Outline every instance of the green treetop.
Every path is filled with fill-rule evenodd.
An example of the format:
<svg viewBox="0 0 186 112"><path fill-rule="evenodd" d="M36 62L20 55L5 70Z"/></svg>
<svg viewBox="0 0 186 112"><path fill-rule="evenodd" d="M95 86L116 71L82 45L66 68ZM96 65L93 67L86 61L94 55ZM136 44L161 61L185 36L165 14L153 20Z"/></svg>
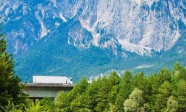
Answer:
<svg viewBox="0 0 186 112"><path fill-rule="evenodd" d="M22 87L23 87L21 83L20 84L20 80L17 75L16 77L15 75L14 66L14 62L11 54L9 54L6 52L7 46L6 39L5 41L5 36L2 34L0 34L0 107L2 107L9 104L7 103L10 102L11 102L15 104L18 104L24 101L25 101L25 96L26 96L22 91Z"/></svg>

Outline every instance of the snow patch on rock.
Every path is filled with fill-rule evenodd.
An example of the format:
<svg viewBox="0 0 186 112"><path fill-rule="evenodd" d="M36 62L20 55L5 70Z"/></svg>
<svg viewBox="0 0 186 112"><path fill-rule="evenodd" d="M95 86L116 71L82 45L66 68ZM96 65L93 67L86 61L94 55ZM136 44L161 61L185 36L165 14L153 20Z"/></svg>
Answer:
<svg viewBox="0 0 186 112"><path fill-rule="evenodd" d="M61 12L59 16L63 22L67 22L67 20L63 15Z"/></svg>

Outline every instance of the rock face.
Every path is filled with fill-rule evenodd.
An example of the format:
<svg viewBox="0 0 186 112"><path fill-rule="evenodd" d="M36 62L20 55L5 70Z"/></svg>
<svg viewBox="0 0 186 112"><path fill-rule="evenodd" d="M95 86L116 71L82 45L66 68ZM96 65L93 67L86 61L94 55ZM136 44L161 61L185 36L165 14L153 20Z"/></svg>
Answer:
<svg viewBox="0 0 186 112"><path fill-rule="evenodd" d="M157 70L164 66L170 66L177 61L185 62L186 50L186 0L13 0L0 0L0 16L3 23L3 30L6 34L9 46L9 52L14 53L16 60L16 71L24 81L29 81L34 74L57 75L66 75L76 80L80 79L84 75L88 76L103 73L112 69L121 71L125 69L149 71L152 72Z"/></svg>
<svg viewBox="0 0 186 112"><path fill-rule="evenodd" d="M136 53L142 55L150 55L152 51L157 51L168 50L173 47L183 31L179 30L179 26L178 21L180 21L186 26L186 2L183 0L60 0L28 1L24 1L14 0L14 3L10 0L2 0L0 3L0 14L2 18L4 25L4 30L6 33L9 42L13 48L9 49L16 54L24 52L30 47L42 40L48 40L46 39L51 38L56 34L61 33L61 28L72 27L68 30L67 43L82 49L87 49L92 46L96 46L102 48L108 48L114 52L117 56L118 52L124 52L122 51L118 51L118 47L121 47L121 49ZM72 24L72 21L76 23Z"/></svg>

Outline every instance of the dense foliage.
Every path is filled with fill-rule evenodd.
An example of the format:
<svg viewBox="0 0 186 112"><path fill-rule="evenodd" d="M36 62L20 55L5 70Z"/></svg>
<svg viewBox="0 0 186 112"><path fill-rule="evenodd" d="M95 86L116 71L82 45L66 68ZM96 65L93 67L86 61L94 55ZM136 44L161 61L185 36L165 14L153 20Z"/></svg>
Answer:
<svg viewBox="0 0 186 112"><path fill-rule="evenodd" d="M62 91L58 93L57 97L53 100L48 98L38 101L37 99L35 103L29 99L24 105L15 105L11 103L4 107L4 110L10 112L20 112L24 111L29 112L185 112L186 110L186 68L182 66L178 63L176 63L171 71L165 68L161 70L156 74L146 75L143 73L133 74L129 71L126 71L123 75L119 76L116 72L112 72L109 76L104 76L92 81L92 83L88 83L87 79L83 78L71 91L67 92Z"/></svg>
<svg viewBox="0 0 186 112"><path fill-rule="evenodd" d="M117 73L113 72L107 77L103 77L90 83L87 82L86 78L84 78L75 86L73 90L67 93L63 92L59 93L56 99L56 107L58 111L63 112L125 112L153 112L151 111L160 112L186 112L186 69L178 63L176 63L173 70L169 71L168 69L164 68L156 74L152 74L147 77L144 73L140 73L133 75L130 71L126 71L123 75L119 77Z"/></svg>
<svg viewBox="0 0 186 112"><path fill-rule="evenodd" d="M20 80L18 76L15 76L14 67L14 62L12 56L6 52L7 46L7 44L4 38L4 35L2 34L0 34L0 111L1 111L3 106L8 105L9 101L15 104L25 103L24 102L26 98L26 95L22 92L22 88L23 86L20 82Z"/></svg>

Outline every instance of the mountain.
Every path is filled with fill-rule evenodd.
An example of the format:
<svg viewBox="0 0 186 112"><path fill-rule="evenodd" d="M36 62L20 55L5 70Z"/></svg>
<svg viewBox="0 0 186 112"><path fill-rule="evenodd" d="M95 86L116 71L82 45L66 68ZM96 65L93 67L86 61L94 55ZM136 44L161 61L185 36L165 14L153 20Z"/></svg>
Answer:
<svg viewBox="0 0 186 112"><path fill-rule="evenodd" d="M134 71L140 70L148 71L152 70L154 72L163 66L170 66L176 61L180 61L184 64L186 64L184 60L186 48L185 46L186 38L186 1L182 0L63 0L59 1L55 0L38 0L26 1L14 0L14 3L10 0L0 1L0 16L2 17L3 27L3 31L5 32L9 45L9 52L13 53L16 59L16 72L22 77L24 81L30 81L32 75L36 74L47 75L63 75L72 76L75 81L79 79L84 75L88 76L95 75L111 70L118 70L131 69Z"/></svg>

